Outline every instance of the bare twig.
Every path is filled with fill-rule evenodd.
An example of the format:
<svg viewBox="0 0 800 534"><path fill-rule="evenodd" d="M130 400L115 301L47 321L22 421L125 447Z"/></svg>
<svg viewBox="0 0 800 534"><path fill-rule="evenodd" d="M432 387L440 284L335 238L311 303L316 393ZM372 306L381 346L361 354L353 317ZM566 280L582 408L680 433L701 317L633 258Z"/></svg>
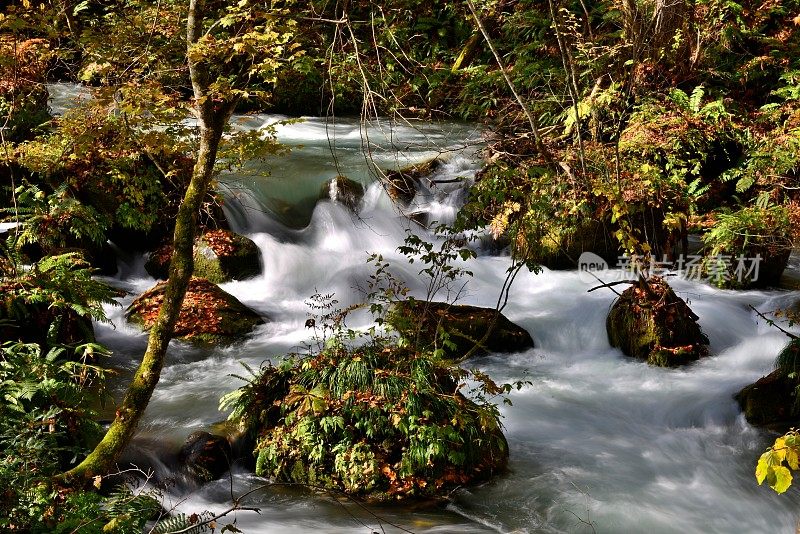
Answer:
<svg viewBox="0 0 800 534"><path fill-rule="evenodd" d="M750 309L754 311L757 315L766 321L769 325L774 327L792 339L795 340L800 338L796 335L784 329L776 323L774 319L769 318L762 313L757 310L753 305L748 305Z"/></svg>

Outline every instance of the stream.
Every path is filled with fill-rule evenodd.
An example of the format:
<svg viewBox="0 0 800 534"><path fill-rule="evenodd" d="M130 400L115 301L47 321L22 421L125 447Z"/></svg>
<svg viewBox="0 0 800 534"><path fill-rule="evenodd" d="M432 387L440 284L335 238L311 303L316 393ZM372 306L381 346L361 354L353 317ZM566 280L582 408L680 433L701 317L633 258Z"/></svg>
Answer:
<svg viewBox="0 0 800 534"><path fill-rule="evenodd" d="M465 363L485 371L498 382L530 379L532 384L510 394L513 405L501 407L510 450L509 472L481 486L457 490L447 506L400 505L365 508L295 488L275 487L255 491L246 502L261 512L239 511L236 526L248 534L310 532L414 532L793 532L800 516L800 493L794 487L781 497L754 481L755 460L775 436L747 424L732 395L769 372L787 337L762 322L748 305L765 312L797 300L797 291L727 291L677 277L668 280L679 295L688 300L710 342L710 356L678 370L652 367L628 357L609 345L605 328L606 315L615 297L611 290L586 291L598 283L582 279L577 272L544 270L539 275L521 271L512 288L505 315L531 332L537 347L522 353L488 356ZM481 132L473 125L455 122L408 125L370 124L367 129L355 119L306 118L303 122L276 126L280 142L294 147L290 155L259 163L222 179L226 213L234 230L252 238L262 250L264 275L221 286L270 320L243 342L228 348L202 349L173 340L162 376L128 457L167 477L173 468L162 452L177 450L187 435L226 418L217 408L219 397L243 384L234 374L247 375L241 361L257 369L266 358L277 362L286 352L301 351L308 338L306 301L313 293L335 293L341 307L361 301L371 268L367 255L380 252L417 297L425 295L425 282L396 250L409 230L431 239L427 231L399 212L374 178L374 166L386 169L441 156L445 162L433 178L448 182L421 189L408 211L427 214L428 220L451 222L480 164ZM114 283L132 294L106 310L113 324L96 324L98 339L114 352L111 364L127 372L135 369L146 345L146 335L124 321L124 309L137 295L156 283L143 270L143 257L123 257ZM197 487L180 483L166 491L167 504L187 513L228 508L231 498L265 482L237 467L230 477ZM493 307L511 260L479 248L461 303ZM324 182L341 173L366 185L366 194L357 215L337 202L317 199ZM252 115L233 118L235 128L262 129L283 117ZM79 92L74 86L52 86L55 112ZM348 326L367 327L368 318L355 314ZM121 393L125 376L116 382L115 393Z"/></svg>

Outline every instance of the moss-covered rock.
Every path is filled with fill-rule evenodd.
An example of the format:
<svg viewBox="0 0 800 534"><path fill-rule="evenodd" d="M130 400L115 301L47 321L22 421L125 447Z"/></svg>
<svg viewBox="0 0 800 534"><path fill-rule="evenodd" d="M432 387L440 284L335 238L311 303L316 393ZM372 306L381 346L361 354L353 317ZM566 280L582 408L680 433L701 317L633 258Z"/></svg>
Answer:
<svg viewBox="0 0 800 534"><path fill-rule="evenodd" d="M339 175L327 181L321 187L319 197L320 200L329 199L342 204L349 208L351 211L356 212L361 201L364 195L364 188L362 184L342 175Z"/></svg>
<svg viewBox="0 0 800 534"><path fill-rule="evenodd" d="M522 351L534 347L534 341L526 330L512 322L502 314L491 308L414 300L407 300L395 304L387 317L387 322L403 336L409 339L418 341L421 347L430 347L437 343L442 346L440 328L447 336L448 341L456 345L447 351L454 359L461 358L479 342L480 342L492 326L488 336L476 353L498 352L502 353Z"/></svg>
<svg viewBox="0 0 800 534"><path fill-rule="evenodd" d="M532 259L537 263L550 269L575 269L578 265L580 255L585 252L592 252L605 260L611 268L616 265L619 254L619 244L612 234L612 225L593 219L586 219L581 221L574 227L565 229L557 225L551 225L539 242L541 246L535 251Z"/></svg>
<svg viewBox="0 0 800 534"><path fill-rule="evenodd" d="M606 321L607 331L611 345L620 348L625 354L648 362L653 365L664 367L674 367L694 361L708 354L708 339L702 332L697 322L698 318L683 300L679 298L664 280L656 275L644 281L637 283L625 290L612 306Z"/></svg>
<svg viewBox="0 0 800 534"><path fill-rule="evenodd" d="M800 385L800 352L800 339L793 339L778 355L776 368L773 372L741 390L735 397L741 407L748 422L756 426L764 426L780 432L785 431L800 424L800 404L797 397L798 389Z"/></svg>
<svg viewBox="0 0 800 534"><path fill-rule="evenodd" d="M264 322L263 318L231 295L206 279L192 277L174 331L174 337L201 344L228 344L236 342L252 331L254 327ZM153 326L163 299L166 282L161 282L135 299L127 310L126 317L130 322L140 325L146 330Z"/></svg>
<svg viewBox="0 0 800 534"><path fill-rule="evenodd" d="M703 265L707 276L712 283L720 287L741 289L777 286L786 267L793 247L791 236L792 227L788 209L783 206L776 205L768 207L746 207L734 212L725 212L716 214L716 220L711 228L702 238L709 250Z"/></svg>
<svg viewBox="0 0 800 534"><path fill-rule="evenodd" d="M218 229L205 232L194 241L194 275L218 284L234 280L242 280L256 276L261 273L261 252L255 243L247 237L225 230ZM144 267L153 278L164 279L168 277L169 264L172 254L172 244L167 244L150 253Z"/></svg>
<svg viewBox="0 0 800 534"><path fill-rule="evenodd" d="M508 458L508 445L501 431L495 406L481 401L473 401L460 394L458 384L464 372L427 353L414 352L385 340L375 340L363 346L349 348L334 342L315 356L284 361L280 368L267 367L252 382L223 399L223 404L233 408L233 418L247 434L255 436L256 474L280 481L311 484L359 496L370 502L412 498L436 499L444 497L456 487L485 480L505 469Z"/></svg>
<svg viewBox="0 0 800 534"><path fill-rule="evenodd" d="M741 407L748 422L752 425L766 427L779 431L784 431L798 424L800 420L798 416L796 392L799 384L798 380L789 378L779 371L775 371L742 389L735 397Z"/></svg>

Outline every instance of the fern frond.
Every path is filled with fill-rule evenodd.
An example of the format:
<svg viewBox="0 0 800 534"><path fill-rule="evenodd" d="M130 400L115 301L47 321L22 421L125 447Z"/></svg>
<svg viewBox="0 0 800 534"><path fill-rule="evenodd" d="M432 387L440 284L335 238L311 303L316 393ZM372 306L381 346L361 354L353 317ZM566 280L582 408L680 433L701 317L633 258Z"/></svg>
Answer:
<svg viewBox="0 0 800 534"><path fill-rule="evenodd" d="M688 102L688 109L693 112L697 113L701 110L701 106L702 100L705 94L705 89L702 84L695 87L692 92Z"/></svg>
<svg viewBox="0 0 800 534"><path fill-rule="evenodd" d="M670 91L669 96L670 100L677 106L682 109L686 111L690 111L690 100L688 95L682 90L677 88L674 88Z"/></svg>
<svg viewBox="0 0 800 534"><path fill-rule="evenodd" d="M207 524L197 525L197 523L211 517L210 512L205 512L199 515L194 514L189 516L183 513L178 514L169 518L159 521L152 530L153 534L169 534L180 531L190 534L199 534L211 531Z"/></svg>

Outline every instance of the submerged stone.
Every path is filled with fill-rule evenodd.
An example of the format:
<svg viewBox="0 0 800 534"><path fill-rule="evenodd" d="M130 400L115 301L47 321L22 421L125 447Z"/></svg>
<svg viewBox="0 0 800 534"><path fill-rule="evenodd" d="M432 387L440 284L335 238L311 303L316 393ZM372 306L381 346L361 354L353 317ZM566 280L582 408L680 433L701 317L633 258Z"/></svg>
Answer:
<svg viewBox="0 0 800 534"><path fill-rule="evenodd" d="M443 330L449 341L456 346L447 352L455 359L461 358L477 344L481 342L477 354L485 354L489 352L505 353L522 351L533 347L534 343L530 334L523 328L512 322L502 314L491 308L415 300L407 300L395 304L387 317L387 322L405 337L419 340L422 346L432 346L437 343L441 346L442 342L439 330ZM481 341L488 330L489 334L485 341Z"/></svg>
<svg viewBox="0 0 800 534"><path fill-rule="evenodd" d="M205 232L195 240L193 256L194 264L194 275L216 284L223 283L233 280L242 280L259 275L262 271L260 250L256 244L247 237L225 230L219 229ZM167 279L170 259L172 255L172 244L163 246L149 254L144 267L153 278Z"/></svg>
<svg viewBox="0 0 800 534"><path fill-rule="evenodd" d="M174 336L183 340L203 344L228 344L236 342L249 333L258 325L264 322L261 316L243 304L232 295L205 279L192 277L178 319L174 328ZM163 300L166 282L161 282L133 301L127 311L126 317L130 322L140 325L147 331L154 323Z"/></svg>
<svg viewBox="0 0 800 534"><path fill-rule="evenodd" d="M231 446L226 438L218 435L214 435L204 431L197 431L188 436L178 455L178 459L184 469L191 477L200 482L207 482L218 479L231 468L232 453Z"/></svg>
<svg viewBox="0 0 800 534"><path fill-rule="evenodd" d="M683 300L679 298L663 279L655 275L643 282L637 283L625 290L613 305L607 318L606 326L611 346L620 348L626 355L643 360L652 365L664 367L674 367L692 362L708 354L708 339L702 332L697 322L698 318Z"/></svg>

